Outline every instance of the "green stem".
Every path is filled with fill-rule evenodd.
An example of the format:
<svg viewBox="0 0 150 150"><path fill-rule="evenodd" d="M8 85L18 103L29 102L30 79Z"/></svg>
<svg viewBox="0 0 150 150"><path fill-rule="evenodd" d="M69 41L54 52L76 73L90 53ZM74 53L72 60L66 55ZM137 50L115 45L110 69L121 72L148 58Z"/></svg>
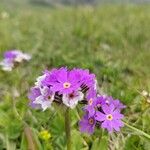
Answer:
<svg viewBox="0 0 150 150"><path fill-rule="evenodd" d="M68 108L66 108L65 113L65 127L67 142L67 150L71 150L71 128L70 115L70 109Z"/></svg>
<svg viewBox="0 0 150 150"><path fill-rule="evenodd" d="M150 135L146 133L141 130L136 128L137 127L134 127L123 121L126 126L133 130L137 132L141 135L145 136L146 138L150 139Z"/></svg>

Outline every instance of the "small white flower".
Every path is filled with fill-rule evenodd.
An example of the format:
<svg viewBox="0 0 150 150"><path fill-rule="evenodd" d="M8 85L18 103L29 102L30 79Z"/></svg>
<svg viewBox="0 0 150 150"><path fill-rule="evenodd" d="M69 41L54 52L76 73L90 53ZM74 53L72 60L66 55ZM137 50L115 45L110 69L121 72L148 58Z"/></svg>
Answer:
<svg viewBox="0 0 150 150"><path fill-rule="evenodd" d="M63 94L62 100L65 105L73 109L78 103L78 101L79 101L83 100L84 94L82 92L78 91L76 92L74 92L70 94Z"/></svg>
<svg viewBox="0 0 150 150"><path fill-rule="evenodd" d="M40 104L42 109L43 109L44 112L47 108L51 107L51 105L54 99L54 94L50 95L45 96L41 95L35 99L36 100L32 103L36 104Z"/></svg>

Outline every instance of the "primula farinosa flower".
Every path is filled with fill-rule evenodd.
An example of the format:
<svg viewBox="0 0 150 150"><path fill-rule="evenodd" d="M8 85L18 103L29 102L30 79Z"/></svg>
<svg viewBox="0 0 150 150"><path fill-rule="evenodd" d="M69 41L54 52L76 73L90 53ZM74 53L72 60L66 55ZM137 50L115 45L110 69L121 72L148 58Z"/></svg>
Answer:
<svg viewBox="0 0 150 150"><path fill-rule="evenodd" d="M114 130L119 131L121 126L122 128L124 124L123 124L121 120L123 117L123 115L116 109L115 108L113 104L109 105L110 106L106 105L103 105L102 107L102 111L104 112L96 111L95 120L96 118L96 120L101 122L101 126L102 128L106 128L109 132L112 132Z"/></svg>
<svg viewBox="0 0 150 150"><path fill-rule="evenodd" d="M96 91L92 88L93 89L89 89L89 91L87 93L86 98L88 105L87 104L84 108L85 111L86 109L89 113L89 116L93 116L95 113L95 109L96 95Z"/></svg>
<svg viewBox="0 0 150 150"><path fill-rule="evenodd" d="M12 70L15 66L16 64L20 63L25 60L25 61L29 61L31 58L32 57L28 54L26 54L18 50L9 50L11 51L7 51L4 53L4 57L3 61L0 62L1 67L2 65L2 70L7 71L12 71Z"/></svg>
<svg viewBox="0 0 150 150"><path fill-rule="evenodd" d="M95 75L94 74L90 74L89 71L89 70L78 69L74 69L73 71L76 77L78 78L80 85L82 88L87 90L89 88L95 88L96 91L96 82Z"/></svg>
<svg viewBox="0 0 150 150"><path fill-rule="evenodd" d="M90 116L90 118L87 112L83 117L81 121L79 122L80 130L81 132L85 132L91 134L93 133L95 128L96 122L95 117L94 116Z"/></svg>
<svg viewBox="0 0 150 150"><path fill-rule="evenodd" d="M78 89L80 86L79 82L78 84L78 79L75 75L73 71L68 71L67 68L61 68L56 71L54 71L48 75L51 75L47 77L50 79L49 80L49 83L47 84L50 84L52 88L51 88L53 92L59 92L61 94L67 94L71 93L76 90L78 90Z"/></svg>
<svg viewBox="0 0 150 150"><path fill-rule="evenodd" d="M59 103L62 103L68 107L73 108L78 104L78 102L83 100L86 95L86 94L91 93L90 90L95 87L95 77L94 75L89 73L90 72L86 70L78 69L69 70L65 67L63 67L59 69L53 69L50 71L46 70L43 74L42 76L38 77L36 82L35 83L35 87L33 88L37 88L40 92L40 96L36 97L34 100L29 97L29 98L33 104L33 105L38 104L42 105L41 106L44 110L49 107L50 106L52 101ZM51 95L51 99L48 99L48 98L46 93L50 90ZM34 91L32 90L31 90L29 95L35 95L31 93Z"/></svg>
<svg viewBox="0 0 150 150"><path fill-rule="evenodd" d="M68 94L63 94L62 99L63 103L67 106L71 108L73 108L79 103L77 102L83 100L84 94L80 91L73 91L72 93Z"/></svg>

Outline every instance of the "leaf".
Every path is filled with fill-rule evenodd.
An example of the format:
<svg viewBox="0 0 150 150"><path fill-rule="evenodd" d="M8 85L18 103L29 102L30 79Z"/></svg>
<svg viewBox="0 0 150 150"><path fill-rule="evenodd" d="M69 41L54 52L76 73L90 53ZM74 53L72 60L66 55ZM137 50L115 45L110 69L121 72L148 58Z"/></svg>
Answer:
<svg viewBox="0 0 150 150"><path fill-rule="evenodd" d="M27 145L27 141L25 137L25 134L23 132L22 136L20 149L23 150L27 150L28 149Z"/></svg>
<svg viewBox="0 0 150 150"><path fill-rule="evenodd" d="M17 121L13 121L9 123L6 128L6 131L10 139L16 139L20 136L22 129L22 124L21 126L20 122Z"/></svg>
<svg viewBox="0 0 150 150"><path fill-rule="evenodd" d="M84 145L85 142L80 133L81 132L76 131L78 130L73 130L71 134L72 134L72 150L81 150L82 149L83 150L83 148L86 149L84 148L88 149L88 145L86 148Z"/></svg>
<svg viewBox="0 0 150 150"><path fill-rule="evenodd" d="M108 137L104 136L100 139L99 138L95 138L97 139L93 142L91 150L100 150L98 149L103 150L107 150L108 148Z"/></svg>
<svg viewBox="0 0 150 150"><path fill-rule="evenodd" d="M2 111L0 111L0 126L4 127L8 125L9 123L9 118L6 113L5 113Z"/></svg>

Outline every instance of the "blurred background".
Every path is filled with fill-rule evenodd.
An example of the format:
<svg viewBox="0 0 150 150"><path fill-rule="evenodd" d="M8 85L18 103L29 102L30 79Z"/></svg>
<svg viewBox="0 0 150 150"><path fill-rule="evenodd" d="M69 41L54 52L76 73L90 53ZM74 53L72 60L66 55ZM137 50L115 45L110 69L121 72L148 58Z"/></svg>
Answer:
<svg viewBox="0 0 150 150"><path fill-rule="evenodd" d="M27 105L29 101L27 97L29 89L34 83L36 78L41 75L43 70L47 69L51 69L55 67L67 66L70 68L77 67L86 68L96 74L101 91L121 100L127 107L124 111L126 121L147 133L150 133L150 115L150 99L142 96L141 93L144 90L150 93L150 0L0 0L0 59L3 60L3 54L6 50L15 49L19 49L34 56L30 62L22 64L11 72L6 72L0 71L0 150L25 150L29 149L36 150L65 150L66 141L64 129L64 119L60 107L56 105L55 110L48 110L44 112L38 110L34 110ZM121 132L117 134L108 135L106 131L97 131L92 137L85 134L81 134L78 129L78 121L80 118L76 110L72 110L72 118L73 150L108 150L149 150L150 146L150 141L131 131L123 128ZM100 135L104 135L102 139Z"/></svg>

